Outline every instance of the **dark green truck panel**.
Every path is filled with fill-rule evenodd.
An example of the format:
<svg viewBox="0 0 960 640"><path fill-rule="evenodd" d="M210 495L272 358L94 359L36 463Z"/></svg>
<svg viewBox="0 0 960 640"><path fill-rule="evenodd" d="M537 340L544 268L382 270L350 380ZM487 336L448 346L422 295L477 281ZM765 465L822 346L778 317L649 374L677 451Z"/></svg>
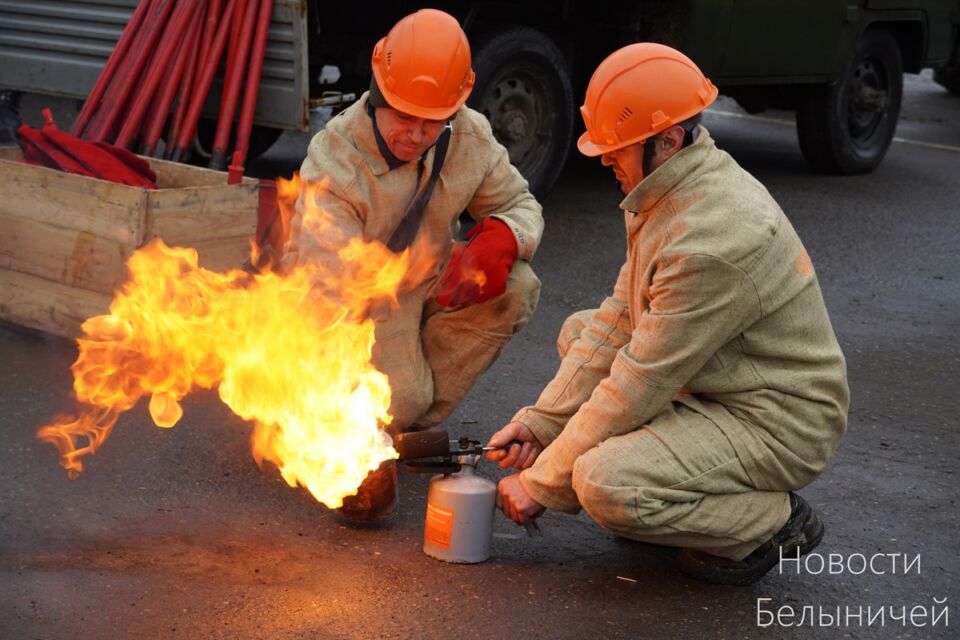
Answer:
<svg viewBox="0 0 960 640"><path fill-rule="evenodd" d="M859 0L806 0L800 1L748 0L692 0L683 12L683 25L674 44L689 54L717 85L799 84L832 82L842 72L858 39L871 26L884 25L895 30L905 50L905 70L911 71L945 62L949 57L960 10L958 0Z"/></svg>

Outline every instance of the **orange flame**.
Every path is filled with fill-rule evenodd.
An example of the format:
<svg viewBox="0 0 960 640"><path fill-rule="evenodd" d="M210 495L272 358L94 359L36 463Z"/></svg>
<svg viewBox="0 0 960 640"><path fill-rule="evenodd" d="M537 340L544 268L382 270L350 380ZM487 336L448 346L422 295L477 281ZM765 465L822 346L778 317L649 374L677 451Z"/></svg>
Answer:
<svg viewBox="0 0 960 640"><path fill-rule="evenodd" d="M380 243L353 239L339 251L337 266L297 266L285 273L248 274L240 269L218 274L199 267L196 250L168 247L158 240L135 252L128 261L129 281L116 293L108 314L85 321L78 356L73 366L75 396L84 406L78 417L61 417L38 431L39 438L58 447L62 464L74 478L83 470L82 456L95 451L108 437L119 416L149 395L149 412L157 426L173 427L182 416L181 400L194 388L218 388L220 398L239 416L255 423L251 439L254 459L274 463L289 486L303 485L321 502L331 508L340 507L343 498L354 493L369 471L397 455L382 427L389 424L390 387L387 378L370 364L375 332L369 309L386 304L396 305L398 295L418 285L433 273L437 263L434 251L422 241L397 255ZM325 184L301 184L295 179L279 185L285 226L302 188L303 225L319 238L332 229L326 213L312 204Z"/></svg>
<svg viewBox="0 0 960 640"><path fill-rule="evenodd" d="M483 290L487 282L487 276L485 272L479 269L471 268L463 268L461 275L461 282L469 282L476 286L479 292Z"/></svg>

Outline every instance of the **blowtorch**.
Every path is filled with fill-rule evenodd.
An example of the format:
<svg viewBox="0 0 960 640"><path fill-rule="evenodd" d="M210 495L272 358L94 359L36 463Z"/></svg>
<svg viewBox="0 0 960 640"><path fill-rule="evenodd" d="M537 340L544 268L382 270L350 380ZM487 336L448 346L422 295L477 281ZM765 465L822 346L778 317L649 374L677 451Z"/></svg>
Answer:
<svg viewBox="0 0 960 640"><path fill-rule="evenodd" d="M489 557L497 488L492 481L476 474L476 467L485 452L508 448L516 442L511 442L501 447L487 447L465 436L452 441L445 429L401 434L394 436L394 446L408 471L438 474L430 481L425 521L423 550L429 556L452 563L475 563L484 561ZM533 519L524 524L530 536L540 535L539 527Z"/></svg>

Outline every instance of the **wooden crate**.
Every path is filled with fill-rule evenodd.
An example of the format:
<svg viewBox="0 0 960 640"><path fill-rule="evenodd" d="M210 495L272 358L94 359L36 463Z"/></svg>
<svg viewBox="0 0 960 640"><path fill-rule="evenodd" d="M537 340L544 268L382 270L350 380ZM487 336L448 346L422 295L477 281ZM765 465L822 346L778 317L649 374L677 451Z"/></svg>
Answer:
<svg viewBox="0 0 960 640"><path fill-rule="evenodd" d="M158 190L132 187L25 164L17 147L0 147L0 319L72 339L80 334L80 326L86 318L107 312L113 291L126 279L125 261L132 251L159 236L169 245L194 247L198 250L201 266L218 271L240 266L246 258L256 226L259 189L258 180L245 177L240 185L226 185L226 173L155 159L148 159L157 174Z"/></svg>

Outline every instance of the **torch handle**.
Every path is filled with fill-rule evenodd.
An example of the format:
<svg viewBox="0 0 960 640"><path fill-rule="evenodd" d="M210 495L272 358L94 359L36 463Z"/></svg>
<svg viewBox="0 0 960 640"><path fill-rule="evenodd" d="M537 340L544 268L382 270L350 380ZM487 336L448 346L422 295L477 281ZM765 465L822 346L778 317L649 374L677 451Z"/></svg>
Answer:
<svg viewBox="0 0 960 640"><path fill-rule="evenodd" d="M492 451L496 451L509 449L514 444L522 446L523 443L519 441L513 440L503 445L494 447L489 446L485 446L480 449L484 453Z"/></svg>

